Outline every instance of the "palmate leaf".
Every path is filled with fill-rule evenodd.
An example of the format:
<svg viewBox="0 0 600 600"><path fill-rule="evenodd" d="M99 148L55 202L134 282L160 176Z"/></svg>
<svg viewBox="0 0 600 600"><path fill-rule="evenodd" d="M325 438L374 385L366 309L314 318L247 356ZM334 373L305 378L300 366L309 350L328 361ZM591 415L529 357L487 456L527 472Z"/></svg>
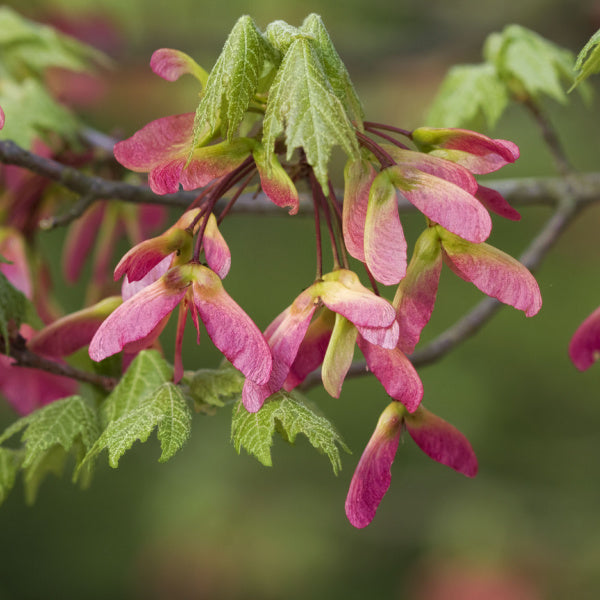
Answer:
<svg viewBox="0 0 600 600"><path fill-rule="evenodd" d="M121 380L105 401L102 410L102 419L105 426L111 422L117 420L122 416L136 409L143 400L151 395L163 384L172 379L172 369L169 365L156 350L144 350L134 359Z"/></svg>
<svg viewBox="0 0 600 600"><path fill-rule="evenodd" d="M518 25L509 25L500 33L489 35L484 48L484 56L487 61L494 65L499 75L506 83L514 94L520 95L521 89L538 101L542 95L547 95L565 105L567 99L563 86L563 82L570 86L574 83L574 74L573 70L574 56L569 50L562 48L539 35L533 31Z"/></svg>
<svg viewBox="0 0 600 600"><path fill-rule="evenodd" d="M0 49L2 57L2 69L13 79L18 81L31 76L41 78L46 68L51 67L59 67L75 71L82 71L87 70L95 64L110 64L108 57L96 49L59 32L52 27L38 24L25 19L8 7L0 7Z"/></svg>
<svg viewBox="0 0 600 600"><path fill-rule="evenodd" d="M144 398L132 405L115 420L110 422L85 458L84 464L94 460L102 450L108 449L110 467L117 468L120 459L126 451L130 449L136 440L146 441L156 427L162 451L159 462L166 462L183 446L189 437L191 429L191 411L180 388L170 382L166 382Z"/></svg>
<svg viewBox="0 0 600 600"><path fill-rule="evenodd" d="M589 76L600 71L600 30L598 30L589 40L578 54L574 69L578 72L574 82L569 91L570 91L586 80Z"/></svg>
<svg viewBox="0 0 600 600"><path fill-rule="evenodd" d="M13 460L18 460L23 471L26 498L28 502L33 502L40 484L48 473L62 474L67 455L74 453L78 464L100 435L99 419L95 408L86 400L79 396L72 396L51 403L20 419L8 428L0 437L0 444L23 430L21 440L24 449L13 455ZM8 449L2 447L6 462Z"/></svg>
<svg viewBox="0 0 600 600"><path fill-rule="evenodd" d="M317 42L309 37L298 37L290 45L277 72L269 91L269 96L264 121L263 142L268 163L273 152L276 140L281 133L285 133L288 160L296 148L302 148L322 187L327 190L328 172L327 168L332 148L337 144L350 156L358 156L358 145L353 127L344 104L337 95L328 77L326 68L321 59L321 52Z"/></svg>
<svg viewBox="0 0 600 600"><path fill-rule="evenodd" d="M7 79L0 81L0 105L3 109L6 117L4 127L0 132L0 139L11 139L24 148L31 149L34 139L39 138L46 139L49 132L71 141L76 140L76 135L79 129L79 121L67 109L56 103L37 79L29 78L18 83Z"/></svg>
<svg viewBox="0 0 600 600"><path fill-rule="evenodd" d="M240 398L244 382L244 376L229 363L217 369L202 369L195 372L187 381L189 395L193 399L196 410L200 412L213 413L215 408L222 407L227 403Z"/></svg>
<svg viewBox="0 0 600 600"><path fill-rule="evenodd" d="M232 422L232 441L237 452L240 453L242 447L250 454L255 456L264 466L272 466L271 449L276 429L286 441L293 444L298 434L303 433L317 450L327 456L331 462L334 473L338 474L341 468L341 463L338 446L347 452L350 452L336 429L326 418L315 411L301 394L295 391L289 392L281 391L268 400L258 412L252 414L246 410L241 402L237 402L233 409Z"/></svg>
<svg viewBox="0 0 600 600"><path fill-rule="evenodd" d="M257 89L266 56L270 56L272 51L251 18L246 15L239 19L231 32L217 61L209 75L205 90L196 112L195 130L196 139L208 129L213 134L220 128L222 134L231 140L243 118Z"/></svg>
<svg viewBox="0 0 600 600"><path fill-rule="evenodd" d="M6 448L0 448L0 505L3 503L13 487L23 458L22 452Z"/></svg>
<svg viewBox="0 0 600 600"><path fill-rule="evenodd" d="M335 48L320 16L312 13L305 20L300 31L311 36L315 41L318 47L322 66L335 94L342 102L351 121L358 127L362 127L363 110L359 99L346 68Z"/></svg>
<svg viewBox="0 0 600 600"><path fill-rule="evenodd" d="M443 82L426 119L427 125L434 127L462 127L475 124L480 117L484 117L490 129L494 126L508 104L508 94L504 84L497 75L495 67L487 63L473 65L458 65L451 68Z"/></svg>

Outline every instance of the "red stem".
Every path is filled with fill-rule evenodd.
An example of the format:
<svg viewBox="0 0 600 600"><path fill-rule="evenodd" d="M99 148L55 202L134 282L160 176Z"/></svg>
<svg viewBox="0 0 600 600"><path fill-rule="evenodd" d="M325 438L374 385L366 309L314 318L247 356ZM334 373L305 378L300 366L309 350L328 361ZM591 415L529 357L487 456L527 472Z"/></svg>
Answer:
<svg viewBox="0 0 600 600"><path fill-rule="evenodd" d="M372 152L378 160L383 168L387 168L396 164L396 163L389 153L388 153L372 139L362 133L363 132L356 131L357 137L361 145L362 145Z"/></svg>
<svg viewBox="0 0 600 600"><path fill-rule="evenodd" d="M412 139L412 132L404 129L385 124L374 122L365 121L363 124L365 128L372 129L379 129L394 132L409 138Z"/></svg>
<svg viewBox="0 0 600 600"><path fill-rule="evenodd" d="M322 276L322 244L321 231L318 196L319 184L315 178L314 173L311 168L310 173L310 180L313 200L316 241L316 256L317 260L316 279L319 280Z"/></svg>

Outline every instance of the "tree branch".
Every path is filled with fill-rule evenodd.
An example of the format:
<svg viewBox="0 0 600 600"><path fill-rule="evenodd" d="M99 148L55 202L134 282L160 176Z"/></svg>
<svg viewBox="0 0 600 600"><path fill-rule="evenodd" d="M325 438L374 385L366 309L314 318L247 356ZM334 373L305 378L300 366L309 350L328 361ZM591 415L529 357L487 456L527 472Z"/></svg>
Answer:
<svg viewBox="0 0 600 600"><path fill-rule="evenodd" d="M16 360L16 362L11 366L38 369L52 374L66 377L97 386L107 391L111 391L118 383L117 379L88 372L77 369L65 363L59 363L40 356L32 352L27 348L25 338L18 336L10 341L9 351L7 353L5 341L0 339L0 352Z"/></svg>
<svg viewBox="0 0 600 600"><path fill-rule="evenodd" d="M54 160L41 157L22 148L9 140L0 142L0 163L22 167L58 183L67 189L82 195L85 199L64 215L56 217L52 220L52 224L66 224L69 220L76 217L83 204L88 205L99 199L116 199L128 202L158 204L185 208L197 197L198 191L181 191L174 194L162 195L156 194L146 186L113 181L96 176L87 175L72 167L64 165ZM486 180L485 184L501 193L509 203L520 206L533 205L554 205L573 187L579 191L577 201L582 203L595 201L600 192L600 173L570 175L568 182L564 177L551 177L493 180ZM267 214L287 216L287 213L270 201L262 194L246 193L237 201L235 209L237 213L262 215ZM312 203L307 200L300 202L299 214L312 215ZM404 198L399 198L399 209L404 212L415 211L414 206Z"/></svg>
<svg viewBox="0 0 600 600"><path fill-rule="evenodd" d="M41 157L22 148L10 140L0 141L0 163L22 167L56 182L68 189L84 196L91 196L95 199L117 199L134 203L146 203L185 207L197 196L197 192L183 192L162 196L154 193L147 187L112 181L96 176L87 175L72 167L64 165L54 160Z"/></svg>

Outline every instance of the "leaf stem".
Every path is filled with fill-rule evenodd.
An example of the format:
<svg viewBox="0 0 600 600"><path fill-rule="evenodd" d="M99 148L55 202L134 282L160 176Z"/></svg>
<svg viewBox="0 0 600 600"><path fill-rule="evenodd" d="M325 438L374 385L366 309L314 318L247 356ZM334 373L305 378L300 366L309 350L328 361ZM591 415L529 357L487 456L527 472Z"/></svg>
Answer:
<svg viewBox="0 0 600 600"><path fill-rule="evenodd" d="M331 181L331 180L328 181L329 193L329 203L335 216L335 221L334 223L336 235L339 241L342 261L342 263L345 269L349 269L349 261L343 235L343 216L341 208Z"/></svg>
<svg viewBox="0 0 600 600"><path fill-rule="evenodd" d="M365 130L386 140L398 147L404 149L410 149L406 145L402 143L393 137L375 129L370 127L365 127Z"/></svg>
<svg viewBox="0 0 600 600"><path fill-rule="evenodd" d="M217 223L219 226L230 211L245 189L249 184L256 174L256 170L252 169L245 179L238 188L237 190L220 214L217 220Z"/></svg>
<svg viewBox="0 0 600 600"><path fill-rule="evenodd" d="M553 124L544 112L539 104L529 97L520 101L530 113L537 124L553 159L556 169L561 175L567 176L575 172L569 161L566 154L557 132Z"/></svg>
<svg viewBox="0 0 600 600"><path fill-rule="evenodd" d="M413 134L409 131L404 129L389 125L375 122L366 121L362 124L368 129L378 129L392 132L397 133L406 137L411 138Z"/></svg>
<svg viewBox="0 0 600 600"><path fill-rule="evenodd" d="M312 169L310 170L310 175L309 175L312 193L316 241L316 261L317 259L316 275L315 279L319 281L322 277L322 242L321 233L320 216L319 212L320 203L318 200L318 194L321 189Z"/></svg>
<svg viewBox="0 0 600 600"><path fill-rule="evenodd" d="M361 145L365 147L373 153L383 168L387 168L396 164L396 163L392 156L383 149L373 140L361 132L356 130L356 135Z"/></svg>

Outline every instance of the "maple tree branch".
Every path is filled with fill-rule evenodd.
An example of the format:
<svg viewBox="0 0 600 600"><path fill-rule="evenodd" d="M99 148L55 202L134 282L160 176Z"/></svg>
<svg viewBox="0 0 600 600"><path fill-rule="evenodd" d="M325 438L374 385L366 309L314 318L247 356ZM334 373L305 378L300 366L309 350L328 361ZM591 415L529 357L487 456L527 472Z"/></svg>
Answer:
<svg viewBox="0 0 600 600"><path fill-rule="evenodd" d="M11 366L29 368L41 370L52 374L67 377L79 381L92 384L107 391L111 391L119 381L114 378L84 371L73 367L66 363L59 363L36 354L30 351L26 346L26 341L22 336L18 335L12 339L7 352L5 340L0 338L0 353L7 355L16 361Z"/></svg>
<svg viewBox="0 0 600 600"><path fill-rule="evenodd" d="M84 196L90 196L94 199L119 199L128 202L158 204L173 206L187 207L197 195L197 192L182 192L162 196L154 193L148 187L121 182L108 180L101 177L88 175L75 168L62 164L55 160L39 156L22 148L10 140L0 141L0 162L9 165L19 166L56 182L68 189Z"/></svg>
<svg viewBox="0 0 600 600"><path fill-rule="evenodd" d="M62 164L57 161L39 156L22 148L10 140L0 141L0 162L9 165L19 166L56 182L83 197L76 205L64 214L49 219L44 223L45 227L65 225L75 219L94 201L102 199L114 199L135 203L147 203L186 208L197 197L198 191L181 191L173 194L161 195L155 193L145 185L136 185L85 174L73 167ZM485 181L485 185L494 189L502 194L510 204L521 206L541 204L555 205L564 194L573 186L578 189L578 202L594 202L600 192L600 173L571 174L568 182L562 177L549 177L490 180ZM287 216L287 213L270 201L262 194L247 193L242 195L236 203L235 210L238 214L269 214ZM299 214L312 215L312 204L307 197L301 200ZM399 198L399 209L404 212L415 210L414 206L404 198Z"/></svg>

